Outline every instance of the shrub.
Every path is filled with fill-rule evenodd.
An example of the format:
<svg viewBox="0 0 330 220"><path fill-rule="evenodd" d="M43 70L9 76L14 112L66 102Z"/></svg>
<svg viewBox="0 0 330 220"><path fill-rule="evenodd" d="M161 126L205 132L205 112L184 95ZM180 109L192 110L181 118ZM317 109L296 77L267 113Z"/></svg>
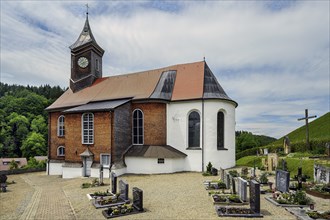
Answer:
<svg viewBox="0 0 330 220"><path fill-rule="evenodd" d="M9 168L11 169L9 170L18 169L18 165L15 160L12 160L9 165L11 166Z"/></svg>
<svg viewBox="0 0 330 220"><path fill-rule="evenodd" d="M259 179L259 182L263 184L269 183L268 182L267 173L266 172L262 173L262 174Z"/></svg>
<svg viewBox="0 0 330 220"><path fill-rule="evenodd" d="M213 166L211 162L210 161L206 167L206 172L211 174L211 171Z"/></svg>
<svg viewBox="0 0 330 220"><path fill-rule="evenodd" d="M238 177L239 175L237 171L238 170L230 170L229 173L232 177Z"/></svg>

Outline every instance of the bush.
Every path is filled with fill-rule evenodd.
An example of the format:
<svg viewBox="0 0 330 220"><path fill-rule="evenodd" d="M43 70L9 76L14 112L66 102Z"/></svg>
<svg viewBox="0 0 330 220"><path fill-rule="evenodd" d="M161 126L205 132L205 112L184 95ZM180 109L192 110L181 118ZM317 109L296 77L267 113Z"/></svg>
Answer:
<svg viewBox="0 0 330 220"><path fill-rule="evenodd" d="M10 170L17 169L18 169L18 165L15 160L12 160L10 163L10 167L9 168Z"/></svg>
<svg viewBox="0 0 330 220"><path fill-rule="evenodd" d="M211 174L211 171L213 166L211 162L210 161L206 167L206 172Z"/></svg>
<svg viewBox="0 0 330 220"><path fill-rule="evenodd" d="M27 163L28 164L22 167L23 169L38 168L46 168L46 160L40 161L36 160L34 157L30 157Z"/></svg>
<svg viewBox="0 0 330 220"><path fill-rule="evenodd" d="M259 181L261 184L265 184L268 183L267 173L266 172L262 173L262 174L259 179Z"/></svg>

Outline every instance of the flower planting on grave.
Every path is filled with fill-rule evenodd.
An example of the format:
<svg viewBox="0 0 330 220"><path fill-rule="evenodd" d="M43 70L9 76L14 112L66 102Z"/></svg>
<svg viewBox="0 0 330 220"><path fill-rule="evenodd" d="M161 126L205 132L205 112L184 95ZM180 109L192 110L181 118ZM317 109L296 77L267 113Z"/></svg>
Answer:
<svg viewBox="0 0 330 220"><path fill-rule="evenodd" d="M303 189L307 192L305 193L318 197L326 199L330 199L330 183L326 184L321 184L307 183L303 185Z"/></svg>
<svg viewBox="0 0 330 220"><path fill-rule="evenodd" d="M96 178L92 180L92 183L82 183L81 188L87 188L100 186L99 180Z"/></svg>
<svg viewBox="0 0 330 220"><path fill-rule="evenodd" d="M308 197L304 191L300 190L296 191L292 191L284 193L282 193L278 191L273 193L273 200L280 204L297 205L308 205L313 204L313 203L312 199Z"/></svg>
<svg viewBox="0 0 330 220"><path fill-rule="evenodd" d="M239 195L233 195L235 194L229 195L223 195L216 194L212 195L212 196L214 203L215 204L232 205L238 205L243 204L243 203L238 196Z"/></svg>
<svg viewBox="0 0 330 220"><path fill-rule="evenodd" d="M214 190L221 189L223 190L226 189L226 184L220 180L216 180L209 182L209 183L206 187L207 190L216 189Z"/></svg>
<svg viewBox="0 0 330 220"><path fill-rule="evenodd" d="M330 219L330 211L323 212L323 213L315 211L312 211L310 212L305 213L311 218L314 219Z"/></svg>

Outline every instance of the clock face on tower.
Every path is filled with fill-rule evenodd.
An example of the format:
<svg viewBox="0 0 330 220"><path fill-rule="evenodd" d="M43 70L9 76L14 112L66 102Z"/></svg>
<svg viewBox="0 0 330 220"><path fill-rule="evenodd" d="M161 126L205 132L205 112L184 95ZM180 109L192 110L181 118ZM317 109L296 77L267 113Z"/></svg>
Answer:
<svg viewBox="0 0 330 220"><path fill-rule="evenodd" d="M81 57L78 59L78 63L79 67L84 68L86 68L88 66L89 62L87 58L85 57Z"/></svg>

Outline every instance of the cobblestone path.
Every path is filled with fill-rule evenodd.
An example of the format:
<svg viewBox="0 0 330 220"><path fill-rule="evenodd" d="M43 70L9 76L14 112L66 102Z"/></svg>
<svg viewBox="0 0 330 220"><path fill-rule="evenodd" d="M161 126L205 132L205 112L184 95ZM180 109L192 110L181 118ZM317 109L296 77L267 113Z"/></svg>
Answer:
<svg viewBox="0 0 330 220"><path fill-rule="evenodd" d="M35 190L25 209L19 219L76 219L75 214L70 202L62 188L63 186L63 180L57 177L54 177L42 175L25 175L20 177L29 185Z"/></svg>

